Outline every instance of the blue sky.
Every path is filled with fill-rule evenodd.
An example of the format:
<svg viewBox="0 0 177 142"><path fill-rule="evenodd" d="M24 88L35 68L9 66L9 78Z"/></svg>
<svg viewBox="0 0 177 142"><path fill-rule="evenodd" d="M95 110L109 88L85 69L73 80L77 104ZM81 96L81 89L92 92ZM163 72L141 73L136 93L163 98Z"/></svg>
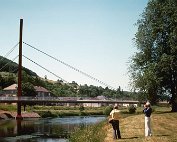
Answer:
<svg viewBox="0 0 177 142"><path fill-rule="evenodd" d="M0 31L1 35L0 42L0 55L3 56L19 41L19 22L21 17L24 21L23 30L23 41L31 45L84 72L108 84L116 89L119 85L124 90L131 90L128 86L129 82L128 69L128 63L131 56L137 51L132 39L137 31L136 23L147 4L148 0L27 0L1 0L0 11ZM67 67L62 64L55 61L25 45L23 45L23 54L56 74L69 82L75 81L79 84L92 84L96 86L103 86L95 81L90 79ZM44 77L46 74L48 79L55 80L59 79L47 72L26 59L23 59L23 66L24 66L36 72L39 76ZM13 59L18 53L18 47L6 58ZM18 63L18 59L14 61Z"/></svg>

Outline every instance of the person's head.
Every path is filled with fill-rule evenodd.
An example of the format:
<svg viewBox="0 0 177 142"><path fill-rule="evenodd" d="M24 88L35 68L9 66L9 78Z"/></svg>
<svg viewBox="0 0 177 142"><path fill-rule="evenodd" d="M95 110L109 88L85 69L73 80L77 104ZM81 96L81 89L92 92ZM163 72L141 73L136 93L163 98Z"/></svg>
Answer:
<svg viewBox="0 0 177 142"><path fill-rule="evenodd" d="M114 107L114 109L118 109L118 104L115 104Z"/></svg>
<svg viewBox="0 0 177 142"><path fill-rule="evenodd" d="M150 102L146 102L146 106L149 107L150 107Z"/></svg>

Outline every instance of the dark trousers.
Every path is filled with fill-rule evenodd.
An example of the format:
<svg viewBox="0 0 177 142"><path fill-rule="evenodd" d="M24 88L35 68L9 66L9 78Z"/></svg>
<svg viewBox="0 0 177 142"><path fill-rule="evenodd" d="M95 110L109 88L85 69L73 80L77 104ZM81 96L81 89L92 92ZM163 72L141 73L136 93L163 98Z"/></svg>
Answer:
<svg viewBox="0 0 177 142"><path fill-rule="evenodd" d="M119 126L119 120L113 120L112 124L113 130L113 137L114 139L118 139L119 138L120 139L121 138Z"/></svg>

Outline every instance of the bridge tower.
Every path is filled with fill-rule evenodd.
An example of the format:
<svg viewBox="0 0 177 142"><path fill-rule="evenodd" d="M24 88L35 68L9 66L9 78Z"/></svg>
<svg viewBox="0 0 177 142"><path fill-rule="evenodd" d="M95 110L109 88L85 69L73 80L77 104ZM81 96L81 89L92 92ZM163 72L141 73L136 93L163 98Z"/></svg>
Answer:
<svg viewBox="0 0 177 142"><path fill-rule="evenodd" d="M17 114L16 119L22 119L21 110L21 103L20 98L22 94L22 82L21 84L22 80L22 37L23 23L23 19L20 19L20 26L19 41L19 58L18 73L18 93L17 97L18 95L17 110Z"/></svg>

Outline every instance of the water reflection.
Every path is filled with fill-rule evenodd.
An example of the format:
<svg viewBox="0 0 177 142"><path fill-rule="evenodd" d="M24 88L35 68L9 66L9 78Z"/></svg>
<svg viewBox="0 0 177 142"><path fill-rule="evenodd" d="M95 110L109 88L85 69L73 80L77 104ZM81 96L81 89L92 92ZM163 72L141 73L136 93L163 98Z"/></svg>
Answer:
<svg viewBox="0 0 177 142"><path fill-rule="evenodd" d="M57 118L37 119L15 120L0 120L0 141L3 142L57 142L66 142L69 135L72 131L78 127L82 126L84 127L88 125L96 123L101 121L106 118L103 116L93 117L81 117L78 116L74 117L69 117Z"/></svg>

